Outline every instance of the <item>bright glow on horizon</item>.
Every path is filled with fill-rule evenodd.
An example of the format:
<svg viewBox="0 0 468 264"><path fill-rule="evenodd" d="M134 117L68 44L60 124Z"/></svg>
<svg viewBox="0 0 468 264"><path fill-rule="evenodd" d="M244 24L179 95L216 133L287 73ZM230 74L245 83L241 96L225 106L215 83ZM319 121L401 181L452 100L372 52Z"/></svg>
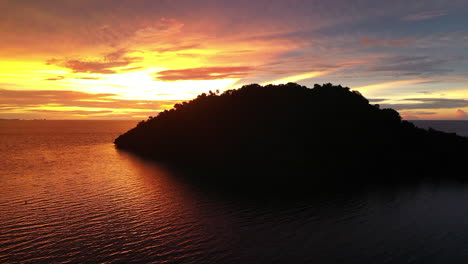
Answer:
<svg viewBox="0 0 468 264"><path fill-rule="evenodd" d="M390 106L395 105L401 111L422 119L438 119L465 118L459 113L468 112L468 104L458 100L468 99L468 86L465 32L454 27L454 22L468 24L468 17L463 15L468 7L459 3L446 2L443 11L433 0L425 3L424 9L435 11L430 13L415 6L408 6L381 0L373 1L365 0L358 3L317 1L299 1L294 7L285 2L275 2L263 12L264 5L256 1L234 3L221 0L215 5L209 1L169 1L163 5L154 1L120 1L118 6L111 0L71 0L58 3L39 1L3 1L0 5L5 17L0 24L0 118L44 118L51 119L76 118L139 118L172 107L174 102L189 100L204 92L239 88L244 83L276 84L296 82L312 88L315 83L339 84L357 90L370 99L377 99ZM406 100L432 98L445 99L444 103L434 100ZM378 13L369 6L381 7ZM437 27L422 27L437 22ZM389 18L385 23L380 22L382 17ZM321 15L333 11L329 17Z"/></svg>
<svg viewBox="0 0 468 264"><path fill-rule="evenodd" d="M262 84L262 85L273 84L275 85L280 84L285 84L291 82L297 82L302 80L309 79L321 76L330 73L328 72L321 72L315 71L317 72L310 72L292 76L287 77L276 80L263 83Z"/></svg>
<svg viewBox="0 0 468 264"><path fill-rule="evenodd" d="M380 92L383 90L391 89L393 88L397 88L405 85L414 84L420 83L426 81L422 79L412 79L410 80L404 80L394 81L379 83L353 88L353 90L356 90L365 95L367 95L366 94L371 96L373 93Z"/></svg>

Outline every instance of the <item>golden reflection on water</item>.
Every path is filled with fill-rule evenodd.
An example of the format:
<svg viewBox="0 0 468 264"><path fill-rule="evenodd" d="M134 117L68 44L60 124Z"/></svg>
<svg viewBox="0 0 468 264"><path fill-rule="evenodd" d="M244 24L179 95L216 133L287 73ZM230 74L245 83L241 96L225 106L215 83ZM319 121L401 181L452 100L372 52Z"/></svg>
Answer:
<svg viewBox="0 0 468 264"><path fill-rule="evenodd" d="M116 173L117 177L121 179L115 179L123 181L127 184L126 189L132 189L138 192L138 197L151 197L159 203L171 206L171 207L180 206L186 207L185 210L189 209L192 202L194 202L187 198L190 197L190 188L181 181L177 179L177 175L171 175L171 171L163 165L156 162L146 160L125 151L115 149L119 158L120 166L124 167L129 172L125 174L120 173Z"/></svg>
<svg viewBox="0 0 468 264"><path fill-rule="evenodd" d="M339 263L402 263L416 256L421 260L433 260L425 257L437 252L440 257L438 263L464 263L467 258L465 247L468 243L468 238L461 235L467 227L464 223L468 210L464 203L468 198L467 188L443 186L436 188L425 186L392 191L382 199L384 192L380 191L351 196L343 194L330 195L296 203L276 203L267 198L256 201L241 201L240 197L231 198L213 196L185 181L178 172L157 163L145 160L124 151L117 150L111 142L116 136L134 126L135 122L59 121L24 122L0 121L0 224L0 263L263 263L324 263L328 262Z"/></svg>
<svg viewBox="0 0 468 264"><path fill-rule="evenodd" d="M128 153L117 150L111 142L116 136L124 131L124 123L107 122L105 128L98 126L96 122L17 122L21 133L15 133L13 127L0 131L0 145L5 149L14 143L14 148L0 153L0 164L4 170L0 174L0 241L9 241L0 245L0 262L26 262L35 260L43 263L72 261L79 262L156 262L174 260L190 263L196 260L214 260L223 254L212 257L205 255L216 242L214 234L202 219L199 202L187 187L162 166L141 159Z"/></svg>

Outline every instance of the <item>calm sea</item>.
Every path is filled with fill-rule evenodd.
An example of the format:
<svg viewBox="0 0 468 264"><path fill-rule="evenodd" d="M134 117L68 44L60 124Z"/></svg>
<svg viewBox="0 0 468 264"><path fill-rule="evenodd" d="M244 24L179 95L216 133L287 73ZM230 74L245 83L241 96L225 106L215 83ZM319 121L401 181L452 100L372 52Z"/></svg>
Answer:
<svg viewBox="0 0 468 264"><path fill-rule="evenodd" d="M136 124L132 121L4 121L0 125L0 263L468 263L468 187L456 184L420 184L396 188L383 188L352 193L334 193L318 195L314 200L280 202L281 193L278 199L238 199L209 195L179 180L177 173L159 164L148 162L114 148L113 139ZM468 135L468 122L418 121L418 126L429 126Z"/></svg>

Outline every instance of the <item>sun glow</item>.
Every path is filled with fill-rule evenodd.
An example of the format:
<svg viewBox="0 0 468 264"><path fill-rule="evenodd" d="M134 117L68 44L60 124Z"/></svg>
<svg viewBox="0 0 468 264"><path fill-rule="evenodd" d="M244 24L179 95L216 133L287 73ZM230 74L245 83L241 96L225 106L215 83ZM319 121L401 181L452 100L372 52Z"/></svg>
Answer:
<svg viewBox="0 0 468 264"><path fill-rule="evenodd" d="M166 66L156 67L157 63L151 57L146 60L140 59L138 66L132 65L121 67L100 68L108 65L113 66L112 62L101 61L82 62L80 70L88 72L80 72L76 69L69 69L62 64L58 65L35 61L9 61L0 63L2 86L7 85L10 91L25 92L31 94L32 98L24 98L19 101L5 99L0 102L2 113L9 116L21 115L27 118L73 119L78 118L110 118L121 117L136 118L140 119L172 107L177 102L193 99L199 94L217 90L222 91L232 88L239 78L223 78L222 74L210 74L210 80L185 80L165 81L159 80L155 73L173 69ZM183 58L178 60L181 66L195 68L203 66L197 63L190 57L187 61ZM116 72L111 74L104 74L97 71ZM68 90L72 93L62 94ZM168 64L175 63L175 59ZM84 67L90 67L89 71ZM220 79L216 79L219 75Z"/></svg>
<svg viewBox="0 0 468 264"><path fill-rule="evenodd" d="M307 79L315 78L326 74L331 73L328 71L313 71L315 72L310 72L292 76L290 76L283 78L267 82L263 83L263 85L270 84L275 84L275 85L279 84L283 84L291 82L295 82Z"/></svg>
<svg viewBox="0 0 468 264"><path fill-rule="evenodd" d="M421 79L411 79L409 80L403 80L384 82L369 85L358 87L353 88L353 90L356 90L368 96L372 96L376 94L380 93L383 91L390 92L393 90L397 90L403 86L411 85L425 82L427 80Z"/></svg>

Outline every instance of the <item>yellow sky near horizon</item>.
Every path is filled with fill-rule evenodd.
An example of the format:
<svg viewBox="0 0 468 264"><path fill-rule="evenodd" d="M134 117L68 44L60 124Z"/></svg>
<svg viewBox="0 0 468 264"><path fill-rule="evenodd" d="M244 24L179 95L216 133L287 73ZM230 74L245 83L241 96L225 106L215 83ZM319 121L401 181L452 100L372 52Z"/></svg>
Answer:
<svg viewBox="0 0 468 264"><path fill-rule="evenodd" d="M296 82L311 88L315 83L340 84L359 91L374 103L396 108L405 118L436 119L466 118L459 113L468 112L468 78L460 73L464 70L463 58L452 45L460 45L457 40L438 49L448 54L441 58L427 52L427 47L442 47L437 41L411 38L398 28L393 36L380 36L361 22L374 15L364 10L356 11L359 16L340 13L321 16L321 11L331 9L320 1L315 4L299 1L296 7L282 3L270 3L267 8L259 2L220 3L175 1L157 4L139 0L115 2L108 0L14 2L0 0L0 7L5 11L0 26L0 118L43 119L141 119L172 107L177 102L189 100L209 91L234 89L250 83L273 84ZM315 16L300 12L311 6ZM336 28L347 29L349 33L336 34ZM398 13L394 12L395 21L402 21ZM437 19L421 16L424 20Z"/></svg>

